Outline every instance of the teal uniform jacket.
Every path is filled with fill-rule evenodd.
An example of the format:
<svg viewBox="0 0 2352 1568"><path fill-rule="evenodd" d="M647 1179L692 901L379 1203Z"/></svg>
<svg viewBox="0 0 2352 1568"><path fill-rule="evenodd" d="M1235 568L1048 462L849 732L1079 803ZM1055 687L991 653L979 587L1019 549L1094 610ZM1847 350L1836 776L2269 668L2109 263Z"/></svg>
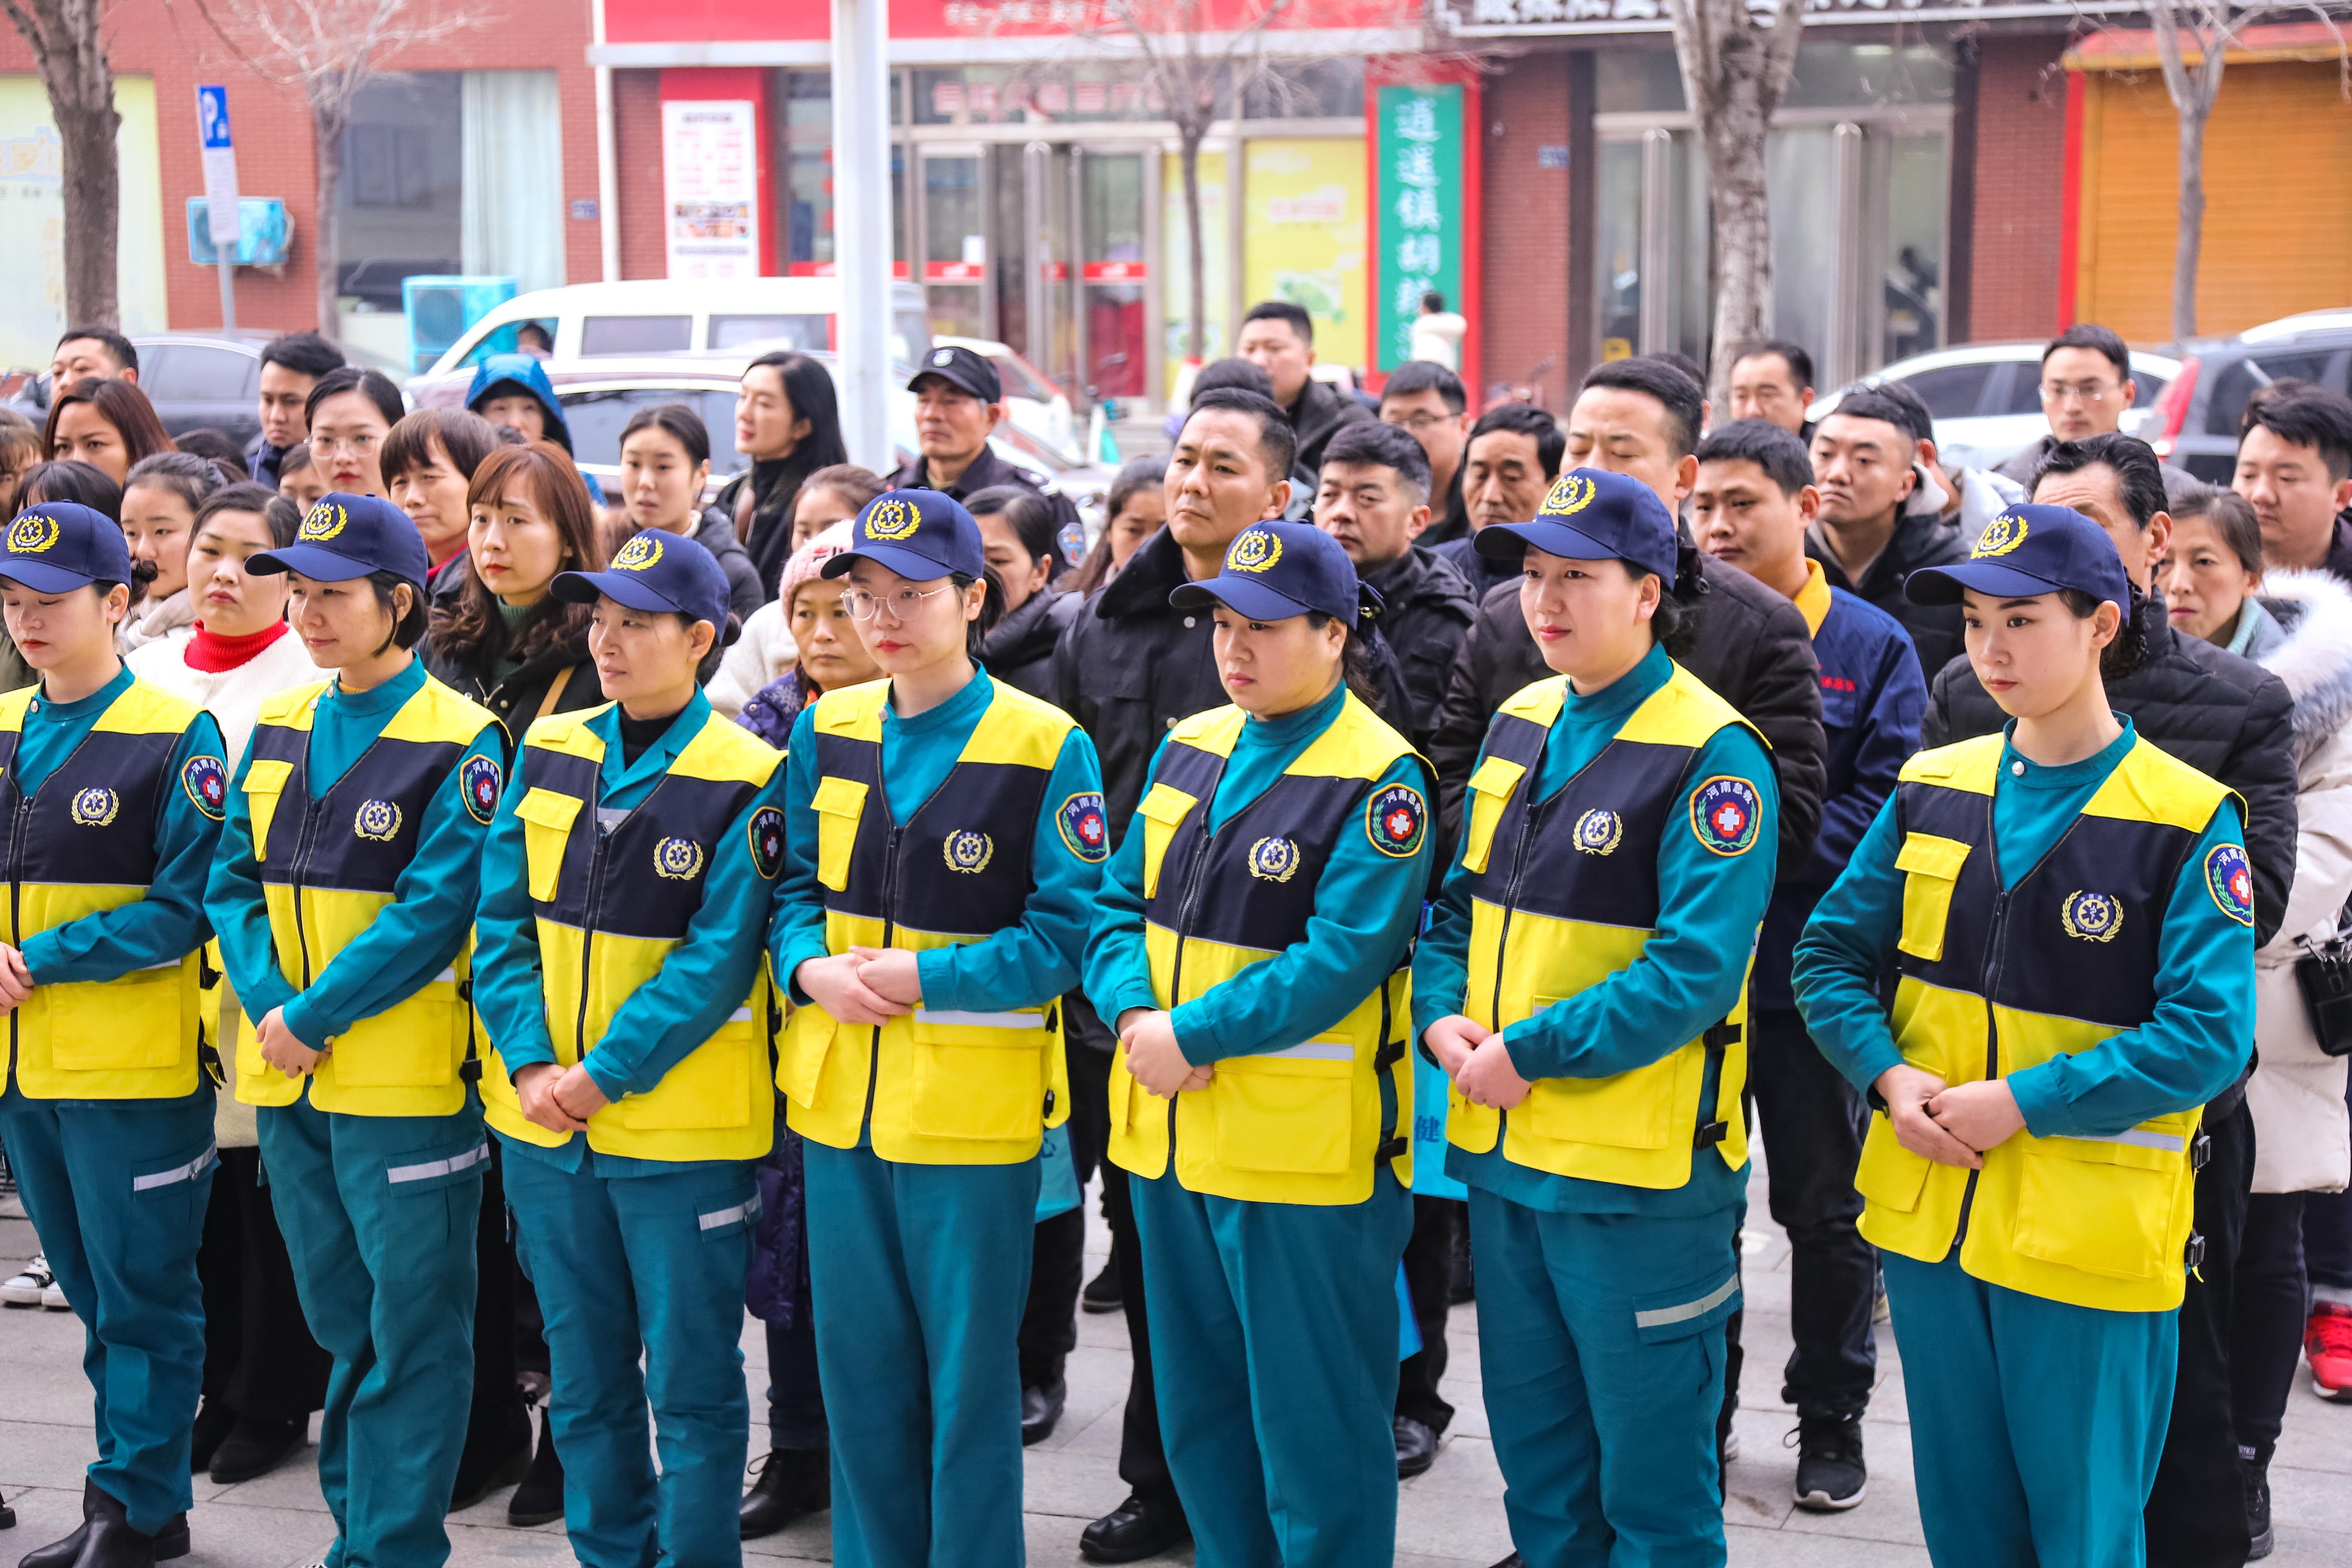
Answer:
<svg viewBox="0 0 2352 1568"><path fill-rule="evenodd" d="M257 1024L275 1008L295 1037L315 1051L358 1022L404 1000L450 966L462 949L480 886L484 828L466 805L461 782L471 761L478 756L503 769L500 731L491 723L466 750L433 799L413 858L397 882L394 900L299 993L284 976L275 955L244 784L252 761L251 746L239 762L205 901L221 942L224 964L246 1014ZM311 799L321 799L353 766L428 678L422 659L413 659L402 672L367 692L352 693L333 683L319 698L309 739L307 778Z"/></svg>
<svg viewBox="0 0 2352 1568"><path fill-rule="evenodd" d="M755 811L782 804L774 778L752 798L712 852L702 902L656 977L632 994L584 1060L587 1073L609 1100L651 1090L740 1007L756 978L761 946L743 937L766 928L770 883L755 864L749 825ZM483 862L474 965L476 1008L511 1075L528 1065L558 1060L547 1029L536 918L529 892L523 826L513 809L530 787L528 747L520 753L490 830ZM606 706L585 721L604 743L595 810L624 814L646 797L710 718L709 701L698 690L665 732L631 763L624 760L617 706ZM506 1139L509 1153L573 1171L585 1167L600 1177L651 1173L676 1168L674 1163L592 1151L583 1136L551 1148Z"/></svg>
<svg viewBox="0 0 2352 1568"><path fill-rule="evenodd" d="M1670 821L1659 855L1657 922L1637 962L1612 977L1503 1030L1507 1050L1520 1077L1600 1079L1643 1067L1671 1053L1727 1016L1737 1003L1774 880L1775 856L1769 852L1722 856L1709 849L1677 819ZM1715 1158L1694 1159L1691 1181L1680 1189L1653 1190L1559 1175L1511 1163L1500 1141L1486 1154L1448 1148L1448 1174L1532 1209L1559 1213L1694 1215L1740 1203L1747 1173ZM1630 673L1588 698L1570 689L1548 739L1528 799L1547 799L1599 754L1633 710L1667 682L1673 666L1663 649L1654 647ZM1471 913L1466 875L1458 862L1449 869L1430 929L1421 941L1413 965L1415 1038L1441 1017L1464 1011ZM1764 821L1778 822L1778 783L1763 743L1736 725L1713 735L1688 768L1694 781L1726 773L1748 780L1759 791ZM1711 1066L1700 1103L1715 1103L1715 1068Z"/></svg>
<svg viewBox="0 0 2352 1568"><path fill-rule="evenodd" d="M1328 1030L1397 969L1408 952L1429 875L1427 837L1413 855L1398 857L1375 846L1368 834L1344 833L1320 874L1307 938L1172 1011L1171 1020L1181 1050L1192 1065L1288 1048ZM1086 991L1105 1021L1114 1025L1128 1009L1158 1009L1146 953L1142 882L1143 835L1129 833L1104 877L1086 963ZM1277 719L1245 722L1221 775L1210 812L1211 831L1217 831L1265 792L1336 718L1346 698L1344 686L1308 708ZM1373 795L1391 785L1424 788L1423 764L1409 755L1394 763L1373 786Z"/></svg>

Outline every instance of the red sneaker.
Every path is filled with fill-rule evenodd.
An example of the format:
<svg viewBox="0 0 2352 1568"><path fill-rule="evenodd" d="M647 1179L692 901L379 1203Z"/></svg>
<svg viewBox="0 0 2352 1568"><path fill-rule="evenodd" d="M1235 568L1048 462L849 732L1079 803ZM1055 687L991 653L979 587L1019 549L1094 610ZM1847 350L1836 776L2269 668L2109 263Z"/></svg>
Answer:
<svg viewBox="0 0 2352 1568"><path fill-rule="evenodd" d="M2352 1404L2352 1306L2328 1301L2317 1301L2306 1324L2305 1352L2311 1367L2315 1392L2324 1399Z"/></svg>

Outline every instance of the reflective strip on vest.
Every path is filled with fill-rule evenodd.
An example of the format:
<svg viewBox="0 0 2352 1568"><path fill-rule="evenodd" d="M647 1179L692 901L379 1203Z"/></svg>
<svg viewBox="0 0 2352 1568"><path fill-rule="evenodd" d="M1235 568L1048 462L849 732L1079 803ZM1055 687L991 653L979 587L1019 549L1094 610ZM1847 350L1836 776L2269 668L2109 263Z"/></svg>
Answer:
<svg viewBox="0 0 2352 1568"><path fill-rule="evenodd" d="M1047 1020L1042 1012L989 1012L923 1008L918 1005L913 1016L918 1023L943 1026L1036 1030L1045 1028Z"/></svg>
<svg viewBox="0 0 2352 1568"><path fill-rule="evenodd" d="M207 1147L202 1154L187 1163L169 1170L134 1177L131 1185L134 1193L143 1192L194 1180L199 1176L216 1161L217 1144Z"/></svg>
<svg viewBox="0 0 2352 1568"><path fill-rule="evenodd" d="M714 1211L700 1214L698 1217L698 1228L706 1233L736 1223L747 1223L761 1212L760 1198L756 1194L746 1201Z"/></svg>
<svg viewBox="0 0 2352 1568"><path fill-rule="evenodd" d="M1634 1313L1638 1329L1655 1329L1686 1321L1701 1316L1727 1301L1738 1289L1739 1280L1736 1273L1717 1288L1697 1300L1670 1307Z"/></svg>
<svg viewBox="0 0 2352 1568"><path fill-rule="evenodd" d="M2183 1136L2137 1130L2109 1135L2070 1134L2058 1135L2075 1142L2108 1143L2151 1149L2170 1152L2180 1152L2186 1146L2187 1140Z"/></svg>
<svg viewBox="0 0 2352 1568"><path fill-rule="evenodd" d="M446 1159L389 1168L386 1180L393 1184L400 1184L458 1173L488 1160L489 1155L488 1141L474 1149Z"/></svg>
<svg viewBox="0 0 2352 1568"><path fill-rule="evenodd" d="M1300 1059L1332 1060L1350 1060L1355 1054L1355 1047L1339 1043L1307 1043L1276 1050L1254 1054L1265 1057Z"/></svg>

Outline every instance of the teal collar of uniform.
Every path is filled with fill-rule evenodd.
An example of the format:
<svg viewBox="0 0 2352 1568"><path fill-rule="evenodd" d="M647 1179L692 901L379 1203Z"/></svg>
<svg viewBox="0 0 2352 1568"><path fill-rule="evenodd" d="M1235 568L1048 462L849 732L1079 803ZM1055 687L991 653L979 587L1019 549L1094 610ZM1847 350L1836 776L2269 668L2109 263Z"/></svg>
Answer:
<svg viewBox="0 0 2352 1568"><path fill-rule="evenodd" d="M408 665L392 678L365 691L354 692L342 688L339 678L331 681L326 697L340 712L357 718L389 718L420 690L427 676L422 658L412 657Z"/></svg>
<svg viewBox="0 0 2352 1568"><path fill-rule="evenodd" d="M134 679L126 665L103 687L85 697L69 702L56 702L43 696L30 705L31 710L57 721L69 722L81 718L100 714L127 689Z"/></svg>
<svg viewBox="0 0 2352 1568"><path fill-rule="evenodd" d="M1281 747L1297 744L1318 735L1335 721L1347 698L1347 689L1343 679L1326 696L1307 707L1274 719L1263 720L1253 717L1242 728L1235 741L1235 750Z"/></svg>
<svg viewBox="0 0 2352 1568"><path fill-rule="evenodd" d="M698 688L685 707L679 710L658 742L647 747L633 763L624 764L620 731L620 704L612 702L595 712L586 723L604 743L605 751L603 770L604 787L609 795L642 776L667 772L673 762L705 725L712 710L707 698Z"/></svg>
<svg viewBox="0 0 2352 1568"><path fill-rule="evenodd" d="M2097 783L2112 773L2136 742L2136 732L2130 717L2117 713L2123 732L2095 754L2073 763L2055 765L2037 763L2016 751L2013 744L2014 719L2004 725L2004 744L1998 782L2027 788L2066 790Z"/></svg>
<svg viewBox="0 0 2352 1568"><path fill-rule="evenodd" d="M975 675L964 687L948 700L911 718L900 718L891 702L883 705L883 721L886 732L904 737L918 736L975 721L992 700L993 683L985 671L975 668Z"/></svg>
<svg viewBox="0 0 2352 1568"><path fill-rule="evenodd" d="M1561 712L1562 721L1578 724L1619 723L1672 679L1673 664L1663 647L1654 645L1650 651L1631 669L1606 687L1590 695L1579 696L1571 683L1567 687Z"/></svg>

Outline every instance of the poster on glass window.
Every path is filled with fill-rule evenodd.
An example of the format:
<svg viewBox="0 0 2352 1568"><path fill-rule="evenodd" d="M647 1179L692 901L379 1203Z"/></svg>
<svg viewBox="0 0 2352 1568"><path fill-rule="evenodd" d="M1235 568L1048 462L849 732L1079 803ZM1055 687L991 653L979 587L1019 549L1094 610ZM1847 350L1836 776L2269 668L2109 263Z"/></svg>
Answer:
<svg viewBox="0 0 2352 1568"><path fill-rule="evenodd" d="M726 279L760 276L756 123L753 104L748 100L667 101L662 104L667 274L672 279Z"/></svg>

